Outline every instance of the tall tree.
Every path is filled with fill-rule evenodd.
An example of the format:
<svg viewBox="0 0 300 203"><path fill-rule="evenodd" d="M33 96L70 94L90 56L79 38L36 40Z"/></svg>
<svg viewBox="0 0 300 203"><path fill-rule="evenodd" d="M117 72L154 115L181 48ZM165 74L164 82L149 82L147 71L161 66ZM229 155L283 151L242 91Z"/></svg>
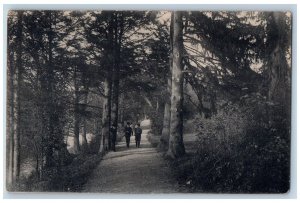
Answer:
<svg viewBox="0 0 300 203"><path fill-rule="evenodd" d="M8 157L7 180L7 184L9 191L16 184L19 178L20 170L20 123L21 119L20 118L21 102L20 98L22 79L23 75L22 58L22 48L23 16L23 11L15 12L12 11L8 19L10 23L8 29L8 40L8 59L9 87L9 99L8 104L10 105L9 112L10 119L8 120L10 126L9 130L8 149Z"/></svg>
<svg viewBox="0 0 300 203"><path fill-rule="evenodd" d="M158 146L159 149L165 151L168 149L169 140L170 132L170 118L171 114L170 110L171 102L172 79L171 73L172 75L172 70L173 56L172 58L173 50L173 29L174 23L173 21L174 15L173 11L171 15L170 30L170 49L169 64L169 68L167 80L167 93L165 97L164 114L163 123L163 127L161 135L160 142Z"/></svg>
<svg viewBox="0 0 300 203"><path fill-rule="evenodd" d="M21 102L20 97L23 79L23 74L22 53L22 42L23 22L23 12L19 10L18 14L17 33L17 48L16 55L17 85L17 91L15 96L16 102L16 104L15 104L17 108L15 113L16 125L15 124L16 131L14 134L14 139L13 170L13 178L17 181L18 181L20 173L20 128L21 114L20 116L21 108Z"/></svg>
<svg viewBox="0 0 300 203"><path fill-rule="evenodd" d="M289 87L288 80L289 82L288 75L289 70L287 60L287 52L290 40L290 34L289 33L290 29L289 25L285 22L287 21L286 13L282 12L272 12L268 15L270 20L267 27L269 35L268 38L268 47L271 53L267 55L269 56L267 64L268 68L269 88L268 96L269 100L274 101L278 101L282 104L290 100L288 97L288 92L286 88Z"/></svg>
<svg viewBox="0 0 300 203"><path fill-rule="evenodd" d="M183 41L183 30L182 13L179 11L174 11L173 20L174 26L172 54L173 59L172 68L172 76L171 99L171 104L170 113L171 111L170 120L170 129L169 146L168 150L167 155L173 158L179 157L185 154L185 149L183 141L183 65L182 61Z"/></svg>
<svg viewBox="0 0 300 203"><path fill-rule="evenodd" d="M33 82L33 93L35 97L32 101L37 107L36 109L37 113L36 124L42 128L38 131L38 138L35 139L38 145L40 170L42 172L49 167L57 166L58 168L61 159L66 148L64 144L64 127L66 119L65 110L67 108L66 93L67 80L61 80L62 77L67 78L69 71L69 65L65 59L66 54L61 47L61 43L63 38L66 34L64 26L67 22L61 11L28 11L24 17L26 21L24 28L26 31L24 39L25 43L24 49L26 50L25 55L27 59L26 64L31 67L31 71L26 72L28 78L26 79ZM42 177L44 175L40 173Z"/></svg>
<svg viewBox="0 0 300 203"><path fill-rule="evenodd" d="M98 12L89 12L88 11L89 15L82 15L84 29L87 42L90 44L90 48L89 52L93 54L93 59L97 68L96 74L98 78L94 79L99 82L94 82L95 89L102 89L102 102L100 103L102 111L101 114L101 126L99 126L100 133L99 131L99 136L100 144L99 153L104 153L108 148L108 142L110 135L109 131L111 119L111 104L112 82L113 56L112 50L113 38L113 19L110 11L102 11Z"/></svg>
<svg viewBox="0 0 300 203"><path fill-rule="evenodd" d="M113 48L112 46L114 59L113 62L113 67L112 88L112 97L111 120L111 124L116 126L117 129L118 123L119 102L119 93L120 73L120 62L121 46L124 29L124 20L123 13L121 13L117 12L112 14L113 18L113 34L114 32L113 41ZM109 139L109 149L111 149L111 142L110 144L111 139ZM110 135L116 137L117 130L116 130L112 133L116 133L114 135Z"/></svg>
<svg viewBox="0 0 300 203"><path fill-rule="evenodd" d="M104 77L102 82L104 89L102 121L102 132L103 140L100 148L100 152L109 149L110 132L109 130L112 123L117 125L118 121L119 101L120 86L119 84L122 79L127 78L138 69L137 66L136 57L134 52L139 52L141 48L141 40L139 35L143 35L144 33L138 31L143 30L142 26L147 24L151 20L149 12L123 11L103 11L99 12L92 12L93 19L91 18L93 24L87 26L88 36L87 35L89 41L99 48L103 62L104 70Z"/></svg>
<svg viewBox="0 0 300 203"><path fill-rule="evenodd" d="M20 129L21 121L21 94L23 81L23 73L24 71L22 61L22 56L23 26L23 11L17 11L17 18L16 29L15 33L16 38L15 42L16 46L16 61L14 65L14 55L12 51L10 54L11 58L9 59L10 63L11 73L11 91L12 89L11 96L11 115L12 117L11 122L11 126L10 153L9 170L11 170L9 173L9 180L13 185L18 182L20 174L20 144L21 146L20 139L21 133Z"/></svg>
<svg viewBox="0 0 300 203"><path fill-rule="evenodd" d="M114 51L113 47L114 43L114 22L113 13L109 11L104 13L105 17L106 15L108 19L107 28L106 41L106 45L104 47L104 56L106 56L107 60L107 61L104 66L105 66L105 70L104 89L103 108L102 119L102 143L100 147L100 152L102 153L105 151L109 150L110 134L111 117L112 85L113 85L112 80L112 70L114 67L114 55L113 51Z"/></svg>
<svg viewBox="0 0 300 203"><path fill-rule="evenodd" d="M8 102L10 106L9 107L8 116L9 114L9 126L10 126L8 131L7 148L7 188L11 188L13 181L13 158L14 142L13 137L14 139L15 126L14 113L15 109L14 107L15 89L14 84L15 80L14 65L14 52L11 44L9 45L8 54L9 58L8 59L8 69L9 77L8 82L9 89L8 93L9 97L9 101Z"/></svg>

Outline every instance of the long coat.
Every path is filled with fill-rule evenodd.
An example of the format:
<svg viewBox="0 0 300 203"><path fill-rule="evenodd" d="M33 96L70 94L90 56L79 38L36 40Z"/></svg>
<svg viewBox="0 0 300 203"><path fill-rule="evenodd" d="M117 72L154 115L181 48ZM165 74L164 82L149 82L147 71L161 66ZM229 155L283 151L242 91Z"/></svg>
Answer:
<svg viewBox="0 0 300 203"><path fill-rule="evenodd" d="M141 139L142 129L140 127L136 127L138 128L135 128L135 137L136 141L140 141Z"/></svg>

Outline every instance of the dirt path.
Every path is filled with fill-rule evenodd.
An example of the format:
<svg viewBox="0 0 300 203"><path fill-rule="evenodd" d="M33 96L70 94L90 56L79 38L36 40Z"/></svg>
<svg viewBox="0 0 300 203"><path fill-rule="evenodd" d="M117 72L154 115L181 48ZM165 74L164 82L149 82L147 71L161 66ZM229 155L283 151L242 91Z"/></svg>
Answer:
<svg viewBox="0 0 300 203"><path fill-rule="evenodd" d="M170 173L170 170L163 159L160 154L157 153L156 149L151 146L146 137L148 129L143 129L143 131L140 148L136 148L134 137L131 137L130 147L128 150L124 139L116 146L116 152L109 152L93 172L84 188L83 192L119 193L174 193L178 192L178 185ZM146 121L142 122L143 128L147 128L150 122Z"/></svg>

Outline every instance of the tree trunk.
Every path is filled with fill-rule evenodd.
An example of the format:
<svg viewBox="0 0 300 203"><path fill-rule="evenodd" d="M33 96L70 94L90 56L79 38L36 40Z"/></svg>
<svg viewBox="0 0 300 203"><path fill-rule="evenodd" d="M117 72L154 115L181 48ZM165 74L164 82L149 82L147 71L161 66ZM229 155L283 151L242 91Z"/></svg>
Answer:
<svg viewBox="0 0 300 203"><path fill-rule="evenodd" d="M85 153L87 152L88 145L87 143L87 139L86 134L87 136L87 131L86 126L87 128L86 122L86 118L83 118L82 134L82 144L81 149L82 149L81 151Z"/></svg>
<svg viewBox="0 0 300 203"><path fill-rule="evenodd" d="M47 87L46 92L43 92L43 94L46 94L47 102L46 112L46 116L48 119L48 129L45 129L47 133L46 140L46 149L45 153L46 161L45 166L48 167L52 167L55 163L53 155L54 143L55 136L54 129L57 126L54 126L54 120L56 116L56 113L54 105L56 101L55 102L54 93L54 87L53 82L54 84L53 55L53 38L54 36L52 24L53 20L52 17L52 13L51 11L47 11L48 18L49 22L49 30L47 34L48 42L48 61L46 75L46 79Z"/></svg>
<svg viewBox="0 0 300 203"><path fill-rule="evenodd" d="M185 150L183 140L183 76L182 53L183 46L182 37L182 14L178 11L174 11L174 24L173 47L172 81L171 96L171 107L170 126L169 149L166 155L172 158L176 158L181 156L185 154Z"/></svg>
<svg viewBox="0 0 300 203"><path fill-rule="evenodd" d="M166 96L166 100L164 108L163 126L162 132L159 145L158 144L158 149L164 151L168 150L169 139L170 133L170 118L171 114L170 110L171 104L170 98L172 96L170 95L171 89L171 77L168 77L168 87L167 89L168 93Z"/></svg>
<svg viewBox="0 0 300 203"><path fill-rule="evenodd" d="M86 134L87 136L87 131L86 127L87 129L86 116L87 118L86 112L86 108L88 96L88 87L85 83L84 92L84 111L85 113L82 119L83 124L82 129L82 150L85 154L87 151L87 147L88 147L87 143L87 139Z"/></svg>
<svg viewBox="0 0 300 203"><path fill-rule="evenodd" d="M174 26L173 28L174 20L173 22L174 15L173 11L171 15L170 30L170 49L169 68L169 72L167 78L167 92L165 100L164 114L163 123L163 127L161 135L160 142L158 146L158 149L164 151L168 150L169 139L170 131L170 112L171 102L170 100L171 96L172 76L172 70L173 56L172 58L173 52L172 54L173 48L173 36L174 30L173 32Z"/></svg>
<svg viewBox="0 0 300 203"><path fill-rule="evenodd" d="M8 133L7 133L9 136L7 142L7 150L8 152L6 156L7 158L7 188L9 189L13 183L13 159L14 145L15 121L14 116L15 106L14 102L15 98L15 86L16 77L14 65L14 51L9 49L9 72L9 85L10 91L8 92L9 100L10 107L8 112L9 118L8 123L9 121L9 126ZM9 47L12 46L11 44Z"/></svg>
<svg viewBox="0 0 300 203"><path fill-rule="evenodd" d="M79 86L77 82L77 71L75 67L74 72L74 85L75 89L74 100L74 153L77 154L79 153L80 149L79 139L80 129L80 124L79 107Z"/></svg>
<svg viewBox="0 0 300 203"><path fill-rule="evenodd" d="M109 132L111 115L111 79L108 72L104 82L104 94L103 103L102 122L102 128L100 142L101 142L100 146L99 153L103 153L108 150L108 146Z"/></svg>
<svg viewBox="0 0 300 203"><path fill-rule="evenodd" d="M115 134L110 136L112 136L116 137L117 135L118 124L119 100L119 90L120 76L119 78L120 72L120 66L121 42L123 34L123 18L121 13L118 17L118 13L113 14L113 30L114 34L113 43L113 52L114 58L113 63L114 67L113 72L113 88L112 93L113 91L112 98L112 105L111 124L115 125L116 129L114 132ZM109 147L111 150L111 144L110 142Z"/></svg>
<svg viewBox="0 0 300 203"><path fill-rule="evenodd" d="M14 86L16 87L16 91L14 91L14 103L15 107L14 116L15 122L14 126L13 141L13 162L12 167L13 165L12 176L12 182L14 183L18 181L19 180L20 170L20 121L21 123L20 116L21 105L20 98L23 77L22 56L22 38L23 26L22 24L23 12L19 10L18 15L17 35L16 44L17 42L16 59L16 65L15 74L17 78L15 79L16 83Z"/></svg>
<svg viewBox="0 0 300 203"><path fill-rule="evenodd" d="M105 64L106 68L106 76L104 82L104 97L103 102L102 123L102 133L100 149L100 153L104 153L102 152L109 150L110 134L111 119L112 113L111 111L112 107L112 72L112 68L114 69L115 60L114 57L115 57L114 50L114 26L116 26L114 22L114 14L112 11L108 17L109 18L108 29L108 45L105 49L105 54L107 59L107 63Z"/></svg>
<svg viewBox="0 0 300 203"><path fill-rule="evenodd" d="M116 126L115 127L117 128L118 124L118 120L119 102L119 68L115 68L114 72L113 87L112 101L111 116L111 124ZM109 138L109 149L111 149L111 141ZM116 136L116 134L114 135L110 135L112 136ZM116 130L115 133L117 132Z"/></svg>
<svg viewBox="0 0 300 203"><path fill-rule="evenodd" d="M286 58L286 41L288 40L286 36L285 23L284 13L280 12L273 12L272 15L274 26L274 30L272 34L274 34L275 39L273 39L274 43L275 41L274 48L270 55L269 74L269 90L268 94L269 100L278 102L282 104L286 102L290 101L287 89L288 85L288 66Z"/></svg>
<svg viewBox="0 0 300 203"><path fill-rule="evenodd" d="M162 132L159 145L158 144L158 149L164 151L166 151L168 148L169 141L170 127L170 103L168 102L166 102L164 107L164 111L163 126Z"/></svg>
<svg viewBox="0 0 300 203"><path fill-rule="evenodd" d="M119 123L121 123L123 127L124 119L124 96L122 93L119 98L120 102L119 102L121 106L120 105L119 112Z"/></svg>
<svg viewBox="0 0 300 203"><path fill-rule="evenodd" d="M38 178L41 179L43 175L43 162L44 156L43 147L43 143L40 141L36 141L35 146L36 166L36 173ZM41 80L42 78L42 73L43 71L41 67L42 67L39 59L39 56L34 53L31 53L31 55L34 60L36 67L35 85L39 92L41 96L44 93L40 91L45 87L45 82ZM44 107L43 96L36 100L35 101L37 115L39 115L38 120L37 122L41 122L40 128L38 130L38 135L43 141L44 134L43 127L47 125L44 118L43 117Z"/></svg>

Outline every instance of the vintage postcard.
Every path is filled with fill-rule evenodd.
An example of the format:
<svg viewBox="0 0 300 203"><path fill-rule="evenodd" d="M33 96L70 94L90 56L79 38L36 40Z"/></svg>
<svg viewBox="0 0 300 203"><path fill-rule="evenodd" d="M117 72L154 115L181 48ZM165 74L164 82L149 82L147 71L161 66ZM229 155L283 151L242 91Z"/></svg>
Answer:
<svg viewBox="0 0 300 203"><path fill-rule="evenodd" d="M227 11L163 10L159 11L137 10L9 10L7 18L7 79L6 174L6 190L10 192L70 192L128 194L205 193L261 194L286 193L290 188L291 114L291 45L292 13L288 11Z"/></svg>

